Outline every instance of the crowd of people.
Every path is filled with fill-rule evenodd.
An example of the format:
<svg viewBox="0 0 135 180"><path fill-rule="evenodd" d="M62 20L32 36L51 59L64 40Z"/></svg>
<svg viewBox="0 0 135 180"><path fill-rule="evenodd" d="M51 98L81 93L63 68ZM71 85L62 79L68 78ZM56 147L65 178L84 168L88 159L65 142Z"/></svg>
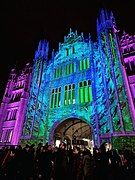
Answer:
<svg viewBox="0 0 135 180"><path fill-rule="evenodd" d="M129 180L135 178L135 155L133 152L126 150L110 150L106 151L105 144L102 144L100 148L94 148L93 153L88 149L86 148L82 150L77 145L72 148L67 149L66 144L62 142L59 147L53 147L47 144L43 146L40 142L37 147L34 144L30 145L26 145L25 147L19 146L13 147L15 146L3 147L0 150L0 180L110 180L125 179Z"/></svg>

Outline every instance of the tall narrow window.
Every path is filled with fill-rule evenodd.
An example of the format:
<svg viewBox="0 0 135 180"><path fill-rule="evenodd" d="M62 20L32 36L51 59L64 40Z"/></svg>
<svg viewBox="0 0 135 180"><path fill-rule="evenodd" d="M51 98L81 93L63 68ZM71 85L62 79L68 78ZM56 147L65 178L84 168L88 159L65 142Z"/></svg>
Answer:
<svg viewBox="0 0 135 180"><path fill-rule="evenodd" d="M11 142L12 135L13 131L12 129L7 129L6 132L4 140L4 142Z"/></svg>
<svg viewBox="0 0 135 180"><path fill-rule="evenodd" d="M81 82L79 84L79 103L84 103L93 101L92 100L92 94L91 81L89 80Z"/></svg>
<svg viewBox="0 0 135 180"><path fill-rule="evenodd" d="M71 64L67 64L66 67L66 75L68 75L74 73L76 71L75 67L75 63L69 63Z"/></svg>
<svg viewBox="0 0 135 180"><path fill-rule="evenodd" d="M86 59L82 60L83 67L82 65L83 70L87 69L86 68Z"/></svg>
<svg viewBox="0 0 135 180"><path fill-rule="evenodd" d="M5 120L7 121L11 120L15 120L16 118L17 109L10 109L12 110L8 110L6 116Z"/></svg>
<svg viewBox="0 0 135 180"><path fill-rule="evenodd" d="M54 108L57 107L57 98L58 94L57 91L57 87L55 90L54 103Z"/></svg>
<svg viewBox="0 0 135 180"><path fill-rule="evenodd" d="M52 89L51 98L51 105L50 103L51 108L54 108L62 106L61 105L61 87L54 89Z"/></svg>
<svg viewBox="0 0 135 180"><path fill-rule="evenodd" d="M83 70L82 65L82 60L80 60L79 63L79 69L80 71Z"/></svg>
<svg viewBox="0 0 135 180"><path fill-rule="evenodd" d="M86 58L85 62L86 60L86 69L90 67L90 65L89 58Z"/></svg>
<svg viewBox="0 0 135 180"><path fill-rule="evenodd" d="M61 98L60 100L61 96L61 87L59 87L58 90L58 107L60 107L61 103Z"/></svg>
<svg viewBox="0 0 135 180"><path fill-rule="evenodd" d="M51 95L51 108L53 108L54 100L54 90L53 88Z"/></svg>
<svg viewBox="0 0 135 180"><path fill-rule="evenodd" d="M79 61L79 68L80 72L82 70L88 69L90 66L89 58L85 58L85 59Z"/></svg>
<svg viewBox="0 0 135 180"><path fill-rule="evenodd" d="M11 142L13 131L13 129L4 129L2 132L1 140L0 141L3 142Z"/></svg>
<svg viewBox="0 0 135 180"><path fill-rule="evenodd" d="M75 84L73 84L72 87L72 104L75 104Z"/></svg>
<svg viewBox="0 0 135 180"><path fill-rule="evenodd" d="M64 91L65 91L64 94L64 105L76 104L75 103L75 84L69 84L71 85L66 85Z"/></svg>
<svg viewBox="0 0 135 180"><path fill-rule="evenodd" d="M16 119L17 109L14 109L12 113L12 120L15 120Z"/></svg>
<svg viewBox="0 0 135 180"><path fill-rule="evenodd" d="M62 76L62 66L61 66L56 69L55 70L54 74L54 78L58 78Z"/></svg>
<svg viewBox="0 0 135 180"><path fill-rule="evenodd" d="M5 131L3 129L2 131L0 139L0 142L4 142Z"/></svg>
<svg viewBox="0 0 135 180"><path fill-rule="evenodd" d="M21 95L22 97L22 92L17 92L19 93L15 93L13 94L11 99L10 102L11 103L20 101Z"/></svg>
<svg viewBox="0 0 135 180"><path fill-rule="evenodd" d="M10 118L10 111L8 110L6 115L6 119L4 120L9 120Z"/></svg>
<svg viewBox="0 0 135 180"><path fill-rule="evenodd" d="M66 67L66 75L69 75L69 64L67 64Z"/></svg>

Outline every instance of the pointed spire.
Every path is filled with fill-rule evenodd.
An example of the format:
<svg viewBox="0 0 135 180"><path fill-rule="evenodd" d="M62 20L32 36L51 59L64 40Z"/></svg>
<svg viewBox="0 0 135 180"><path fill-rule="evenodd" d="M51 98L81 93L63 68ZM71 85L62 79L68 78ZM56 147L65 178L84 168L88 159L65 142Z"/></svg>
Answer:
<svg viewBox="0 0 135 180"><path fill-rule="evenodd" d="M109 15L106 9L105 11L104 9L105 15L106 20L109 19Z"/></svg>
<svg viewBox="0 0 135 180"><path fill-rule="evenodd" d="M104 8L102 8L100 12L100 16L99 20L100 18L100 23L103 23L107 21L105 20L109 20L111 15L110 15L106 9ZM113 15L112 17L114 18Z"/></svg>
<svg viewBox="0 0 135 180"><path fill-rule="evenodd" d="M123 35L126 35L126 33L124 29L123 31Z"/></svg>
<svg viewBox="0 0 135 180"><path fill-rule="evenodd" d="M23 71L22 70L22 74L25 73L29 72L29 71L31 67L30 62L29 62L25 64L25 67Z"/></svg>
<svg viewBox="0 0 135 180"><path fill-rule="evenodd" d="M64 36L64 42L66 42L66 36Z"/></svg>
<svg viewBox="0 0 135 180"><path fill-rule="evenodd" d="M38 52L41 48L41 41L40 39L38 47Z"/></svg>
<svg viewBox="0 0 135 180"><path fill-rule="evenodd" d="M10 75L10 79L13 80L14 80L17 75L16 73L17 73L15 68L11 69Z"/></svg>
<svg viewBox="0 0 135 180"><path fill-rule="evenodd" d="M77 29L75 32L76 37L78 33L77 34Z"/></svg>
<svg viewBox="0 0 135 180"><path fill-rule="evenodd" d="M97 25L97 29L99 26L99 22L98 17L96 21Z"/></svg>
<svg viewBox="0 0 135 180"><path fill-rule="evenodd" d="M105 12L103 8L101 11L100 17L100 21L103 22L105 22L106 18L105 20Z"/></svg>
<svg viewBox="0 0 135 180"><path fill-rule="evenodd" d="M54 59L54 50L53 48L51 56L52 60Z"/></svg>
<svg viewBox="0 0 135 180"><path fill-rule="evenodd" d="M109 12L105 9L101 9L100 14L99 22L97 18L97 32L99 33L101 29L110 28L114 28L114 32L118 32L117 29L115 21L115 19L112 12Z"/></svg>
<svg viewBox="0 0 135 180"><path fill-rule="evenodd" d="M61 44L59 41L59 49L60 51Z"/></svg>
<svg viewBox="0 0 135 180"><path fill-rule="evenodd" d="M89 48L90 52L92 49L92 45L91 38L91 34L89 33L88 39L89 43L89 47L90 49Z"/></svg>
<svg viewBox="0 0 135 180"><path fill-rule="evenodd" d="M113 18L114 18L113 12L111 10L110 17Z"/></svg>
<svg viewBox="0 0 135 180"><path fill-rule="evenodd" d="M69 34L71 38L72 33L72 29L70 27L70 31Z"/></svg>
<svg viewBox="0 0 135 180"><path fill-rule="evenodd" d="M110 19L111 19L113 24L116 24L115 18L112 11L111 11L110 15Z"/></svg>
<svg viewBox="0 0 135 180"><path fill-rule="evenodd" d="M124 29L123 34L123 38L124 40L128 39L127 35L128 35Z"/></svg>
<svg viewBox="0 0 135 180"><path fill-rule="evenodd" d="M38 49L35 53L35 59L40 58L38 57L42 57L47 58L48 56L49 46L49 42L45 40L40 40L39 42Z"/></svg>
<svg viewBox="0 0 135 180"><path fill-rule="evenodd" d="M88 38L90 43L91 41L91 34L89 32L88 36L89 34Z"/></svg>
<svg viewBox="0 0 135 180"><path fill-rule="evenodd" d="M29 68L30 67L30 63L28 63L30 62L26 63L25 68Z"/></svg>
<svg viewBox="0 0 135 180"><path fill-rule="evenodd" d="M46 44L45 40L43 40L41 46L42 51L46 50L45 49L45 44Z"/></svg>
<svg viewBox="0 0 135 180"><path fill-rule="evenodd" d="M82 31L81 34L81 36L84 40L84 35Z"/></svg>

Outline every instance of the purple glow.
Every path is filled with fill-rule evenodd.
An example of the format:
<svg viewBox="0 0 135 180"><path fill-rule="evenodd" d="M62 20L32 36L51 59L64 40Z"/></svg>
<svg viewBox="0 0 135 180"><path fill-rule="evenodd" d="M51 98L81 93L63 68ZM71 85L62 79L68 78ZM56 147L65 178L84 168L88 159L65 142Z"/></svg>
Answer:
<svg viewBox="0 0 135 180"><path fill-rule="evenodd" d="M9 78L3 98L0 110L0 129L3 131L0 131L1 135L1 143L4 144L10 144L17 145L20 139L21 134L23 126L24 119L27 103L29 93L28 93L31 76L31 68L29 64L26 64L26 66L22 72L21 74L17 75L14 69L11 70L10 78Z"/></svg>

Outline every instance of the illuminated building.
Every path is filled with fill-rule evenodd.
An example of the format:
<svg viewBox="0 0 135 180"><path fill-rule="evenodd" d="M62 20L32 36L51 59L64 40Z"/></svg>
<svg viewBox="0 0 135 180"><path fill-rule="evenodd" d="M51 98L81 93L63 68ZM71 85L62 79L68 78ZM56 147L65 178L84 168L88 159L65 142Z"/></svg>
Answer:
<svg viewBox="0 0 135 180"><path fill-rule="evenodd" d="M81 140L86 138L94 141L94 145L98 146L103 142L112 142L114 148L123 145L133 145L135 141L135 73L134 68L135 66L135 36L128 36L124 33L121 40L119 42L115 20L112 13L102 10L97 21L97 42L93 41L91 36L84 37L83 33L79 34L70 30L69 34L64 37L64 42L59 44L59 48L57 52L52 51L52 56L48 59L49 47L49 43L45 40L40 41L33 62L32 68L27 64L21 75L17 76L12 69L11 75L6 88L1 105L0 114L1 144L15 144L27 142L32 143L44 142L54 143L55 140L66 140L72 143L77 140ZM124 53L128 50L128 54Z"/></svg>

